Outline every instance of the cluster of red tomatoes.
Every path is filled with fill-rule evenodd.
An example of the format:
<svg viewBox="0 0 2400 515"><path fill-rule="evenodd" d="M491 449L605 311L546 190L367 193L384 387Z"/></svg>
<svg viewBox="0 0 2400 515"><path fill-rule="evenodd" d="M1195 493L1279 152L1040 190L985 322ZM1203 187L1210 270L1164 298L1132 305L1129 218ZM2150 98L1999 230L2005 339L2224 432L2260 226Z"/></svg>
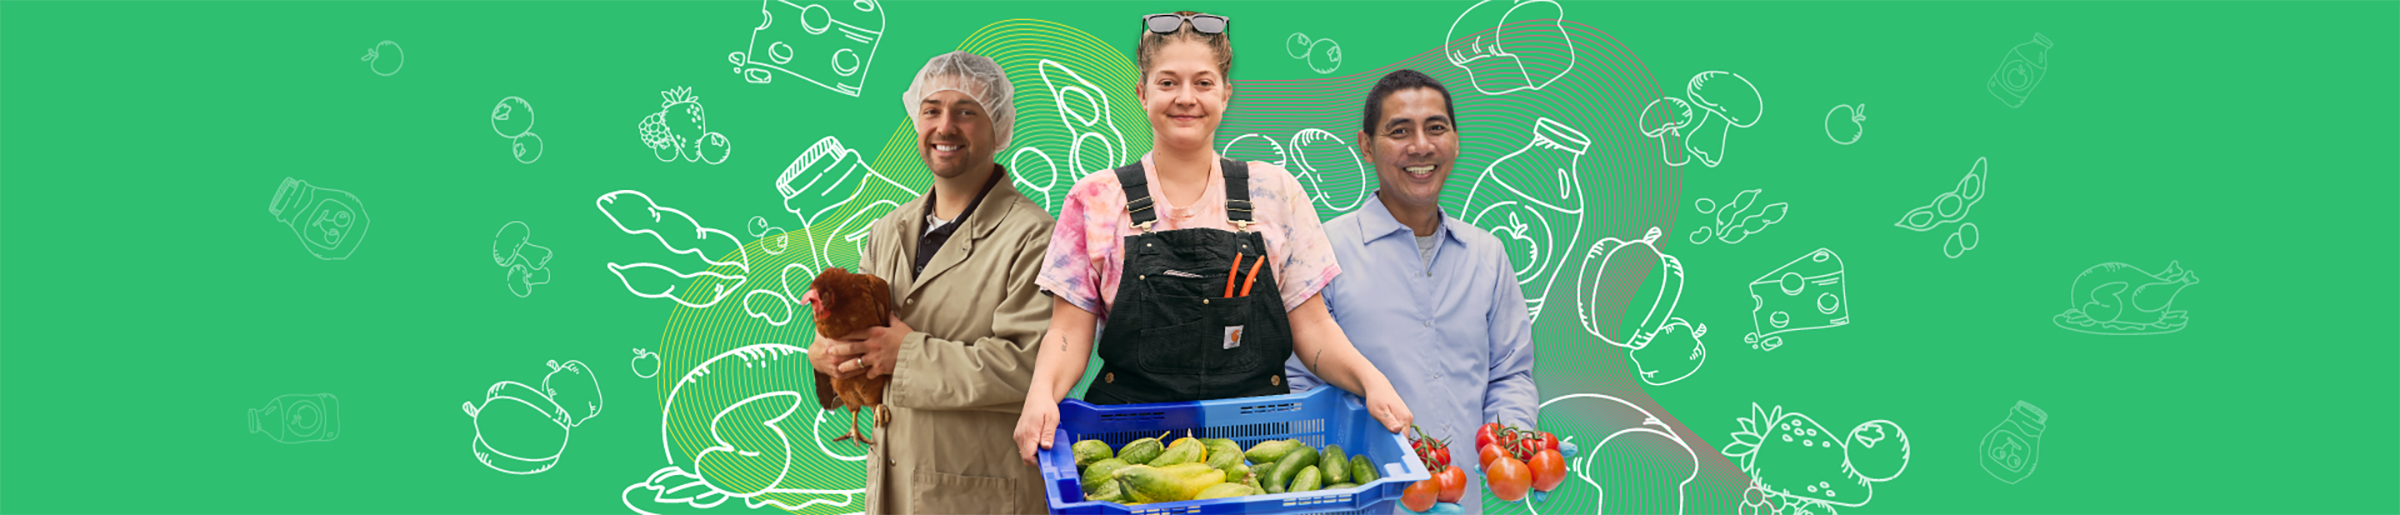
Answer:
<svg viewBox="0 0 2400 515"><path fill-rule="evenodd" d="M1413 512L1428 512L1438 503L1457 503L1464 496L1469 479L1464 470L1451 466L1451 459L1446 440L1438 440L1424 435L1421 428L1412 427L1410 442L1413 450L1420 459L1432 471L1432 477L1412 484L1403 490L1402 505Z"/></svg>
<svg viewBox="0 0 2400 515"><path fill-rule="evenodd" d="M1565 463L1559 440L1553 434L1496 423L1487 423L1479 429L1475 438L1480 467L1493 494L1503 500L1512 502L1525 499L1532 492L1550 492L1565 479ZM1433 478L1413 484L1403 491L1402 504L1412 511L1425 512L1438 502L1455 503L1464 495L1468 479L1464 471L1452 466L1446 442L1423 437L1420 429L1410 440L1418 456L1433 472Z"/></svg>

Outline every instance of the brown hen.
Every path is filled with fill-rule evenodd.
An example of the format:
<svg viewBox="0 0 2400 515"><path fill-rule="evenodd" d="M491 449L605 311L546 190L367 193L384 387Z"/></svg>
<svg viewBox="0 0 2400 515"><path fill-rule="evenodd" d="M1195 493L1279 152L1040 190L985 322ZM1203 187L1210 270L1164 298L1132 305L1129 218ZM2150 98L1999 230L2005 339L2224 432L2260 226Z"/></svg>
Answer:
<svg viewBox="0 0 2400 515"><path fill-rule="evenodd" d="M839 339L867 328L887 326L892 314L888 283L883 278L868 274L854 274L842 268L826 268L816 277L803 302L812 306L816 333L828 339ZM872 440L857 429L857 418L862 408L873 410L873 426L880 429L889 423L889 410L882 405L882 398L892 376L837 378L816 372L816 391L821 408L829 410L848 408L853 416L851 431L834 441L853 440L872 445Z"/></svg>

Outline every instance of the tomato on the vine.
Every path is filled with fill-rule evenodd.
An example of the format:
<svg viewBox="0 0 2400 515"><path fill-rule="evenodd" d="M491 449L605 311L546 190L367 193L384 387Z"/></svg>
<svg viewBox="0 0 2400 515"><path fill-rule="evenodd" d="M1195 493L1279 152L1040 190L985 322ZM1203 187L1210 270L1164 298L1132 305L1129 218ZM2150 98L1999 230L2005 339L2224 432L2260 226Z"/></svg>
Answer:
<svg viewBox="0 0 2400 515"><path fill-rule="evenodd" d="M1452 465L1451 454L1447 446L1443 446L1434 450L1431 452L1435 465L1446 467Z"/></svg>
<svg viewBox="0 0 2400 515"><path fill-rule="evenodd" d="M1563 456L1556 449L1544 449L1534 453L1531 459L1527 464L1532 476L1532 486L1535 490L1545 492L1553 490L1563 481L1565 474L1565 465Z"/></svg>
<svg viewBox="0 0 2400 515"><path fill-rule="evenodd" d="M1513 458L1504 456L1496 460L1485 470L1487 481L1495 496L1505 501L1515 502L1525 498L1532 484L1531 471L1526 464Z"/></svg>
<svg viewBox="0 0 2400 515"><path fill-rule="evenodd" d="M1502 430L1501 426L1496 422L1484 424L1478 431L1475 440L1477 449L1499 440Z"/></svg>
<svg viewBox="0 0 2400 515"><path fill-rule="evenodd" d="M1440 481L1440 489L1436 499L1441 502L1457 503L1464 495L1470 480L1464 470L1457 467L1444 467L1441 471L1436 473L1434 478Z"/></svg>
<svg viewBox="0 0 2400 515"><path fill-rule="evenodd" d="M1427 479L1410 484L1405 488L1401 497L1401 503L1411 511L1422 512L1430 510L1437 501L1437 496L1441 487L1438 479Z"/></svg>
<svg viewBox="0 0 2400 515"><path fill-rule="evenodd" d="M1533 454L1542 449L1539 441L1528 433L1525 438L1519 439L1514 447L1510 449L1512 452L1511 456L1521 460L1530 460Z"/></svg>
<svg viewBox="0 0 2400 515"><path fill-rule="evenodd" d="M1482 446L1479 450L1479 468L1488 470L1493 460L1504 456L1509 453L1503 449L1499 443Z"/></svg>
<svg viewBox="0 0 2400 515"><path fill-rule="evenodd" d="M1536 436L1540 449L1559 450L1559 441L1554 434L1546 432L1536 432Z"/></svg>

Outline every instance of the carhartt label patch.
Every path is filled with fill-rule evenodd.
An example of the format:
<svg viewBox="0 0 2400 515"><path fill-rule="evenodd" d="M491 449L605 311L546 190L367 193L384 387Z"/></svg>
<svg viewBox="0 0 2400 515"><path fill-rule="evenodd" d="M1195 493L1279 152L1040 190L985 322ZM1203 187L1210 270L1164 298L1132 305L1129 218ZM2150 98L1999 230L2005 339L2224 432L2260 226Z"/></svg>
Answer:
<svg viewBox="0 0 2400 515"><path fill-rule="evenodd" d="M1228 350L1239 347L1242 341L1242 337L1244 326L1229 326L1224 328L1224 335L1223 348Z"/></svg>

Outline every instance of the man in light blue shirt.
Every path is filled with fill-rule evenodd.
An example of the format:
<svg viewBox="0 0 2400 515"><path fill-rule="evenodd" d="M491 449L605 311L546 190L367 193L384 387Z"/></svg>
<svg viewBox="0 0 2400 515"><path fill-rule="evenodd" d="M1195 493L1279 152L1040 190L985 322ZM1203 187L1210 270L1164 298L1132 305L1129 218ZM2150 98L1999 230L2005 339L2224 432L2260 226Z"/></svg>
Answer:
<svg viewBox="0 0 2400 515"><path fill-rule="evenodd" d="M1417 71L1402 69L1384 76L1368 95L1360 146L1375 168L1380 188L1360 210L1333 219L1324 226L1342 271L1322 292L1334 319L1361 353L1389 378L1427 436L1450 439L1452 464L1468 471L1473 485L1481 485L1473 436L1484 422L1497 422L1533 429L1539 400L1531 372L1534 360L1530 315L1502 242L1489 232L1442 213L1438 204L1459 148L1449 94L1439 82ZM1295 357L1285 365L1293 392L1305 391L1322 384ZM1468 513L1480 513L1481 487L1471 486L1462 502Z"/></svg>

